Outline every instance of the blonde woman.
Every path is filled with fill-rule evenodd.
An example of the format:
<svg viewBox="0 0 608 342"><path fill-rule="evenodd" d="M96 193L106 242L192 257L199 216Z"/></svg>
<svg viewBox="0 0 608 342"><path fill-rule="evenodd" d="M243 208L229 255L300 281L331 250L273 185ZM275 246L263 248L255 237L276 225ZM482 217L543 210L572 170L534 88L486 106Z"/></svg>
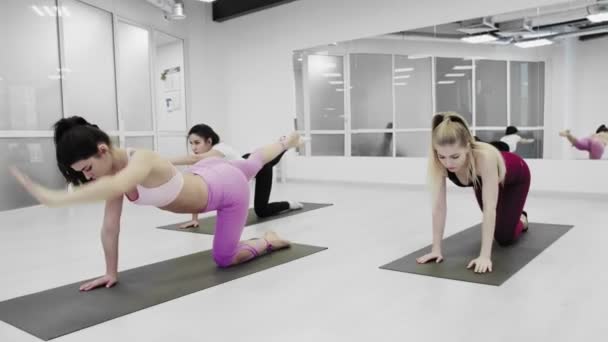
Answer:
<svg viewBox="0 0 608 342"><path fill-rule="evenodd" d="M466 265L478 273L492 272L491 254L493 238L502 246L515 243L524 231L528 230L527 215L523 210L531 180L529 168L522 158L510 152L500 152L493 145L475 141L465 120L457 113L442 113L434 116L432 122L431 152L429 158L429 178L432 188L433 207L432 211L433 233L432 252L417 258L417 263L426 263L430 261L441 262L443 258L441 248L447 210L446 197L446 177L459 187L474 187L476 197L483 214L482 225L482 238L479 256Z"/></svg>

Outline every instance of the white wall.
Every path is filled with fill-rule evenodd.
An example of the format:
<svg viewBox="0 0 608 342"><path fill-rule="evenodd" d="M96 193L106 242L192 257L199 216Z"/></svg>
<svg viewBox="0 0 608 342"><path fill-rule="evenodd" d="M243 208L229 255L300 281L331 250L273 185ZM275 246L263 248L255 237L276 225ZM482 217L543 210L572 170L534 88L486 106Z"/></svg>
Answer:
<svg viewBox="0 0 608 342"><path fill-rule="evenodd" d="M156 102L158 126L157 127L159 131L187 131L186 108L184 86L183 78L184 74L183 55L183 49L182 42L178 40L172 43L165 44L156 47L156 59L155 61L156 71L154 75L156 86L155 100ZM171 75L167 75L166 81L161 80L160 76L165 70L175 68L180 67L179 78L179 92L168 89L168 84L172 83L170 79ZM168 110L165 103L166 96L170 94L175 95L180 103L171 111Z"/></svg>
<svg viewBox="0 0 608 342"><path fill-rule="evenodd" d="M161 10L142 0L81 0L84 2L98 7L131 21L166 33L185 40L185 75L188 118L188 125L205 121L220 131L225 131L226 123L220 94L222 87L220 76L223 75L220 49L223 44L217 30L221 28L218 23L212 22L211 5L195 0L185 0L185 7L186 19L168 21L164 19Z"/></svg>

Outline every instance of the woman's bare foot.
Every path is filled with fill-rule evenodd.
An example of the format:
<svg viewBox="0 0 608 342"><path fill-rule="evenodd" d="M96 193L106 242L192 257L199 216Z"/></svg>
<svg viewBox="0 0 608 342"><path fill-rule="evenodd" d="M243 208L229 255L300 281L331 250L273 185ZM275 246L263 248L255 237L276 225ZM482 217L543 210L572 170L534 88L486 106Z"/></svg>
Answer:
<svg viewBox="0 0 608 342"><path fill-rule="evenodd" d="M559 134L562 137L566 137L570 135L570 130L567 129L567 130L560 131Z"/></svg>
<svg viewBox="0 0 608 342"><path fill-rule="evenodd" d="M266 232L264 235L264 239L271 245L271 251L273 251L286 248L290 246L290 242L286 240L281 239L275 232L271 231L270 232Z"/></svg>
<svg viewBox="0 0 608 342"><path fill-rule="evenodd" d="M184 229L195 228L199 227L199 222L194 220L192 220L190 221L185 223L179 226L180 229Z"/></svg>
<svg viewBox="0 0 608 342"><path fill-rule="evenodd" d="M521 231L525 232L528 231L529 225L527 215L522 213L521 218L520 216L520 221L521 221L523 225L523 230Z"/></svg>
<svg viewBox="0 0 608 342"><path fill-rule="evenodd" d="M288 135L280 138L280 140L283 145L285 149L289 149L299 147L305 143L308 139L309 138L303 137L296 131L294 131Z"/></svg>

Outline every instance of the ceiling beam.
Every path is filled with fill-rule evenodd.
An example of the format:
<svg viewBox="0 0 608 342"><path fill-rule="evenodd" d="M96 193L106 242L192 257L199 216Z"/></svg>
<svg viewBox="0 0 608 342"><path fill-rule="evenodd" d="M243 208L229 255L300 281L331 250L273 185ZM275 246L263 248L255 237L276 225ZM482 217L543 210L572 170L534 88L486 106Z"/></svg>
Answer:
<svg viewBox="0 0 608 342"><path fill-rule="evenodd" d="M213 3L213 21L221 22L241 16L273 7L288 3L297 0L218 0Z"/></svg>

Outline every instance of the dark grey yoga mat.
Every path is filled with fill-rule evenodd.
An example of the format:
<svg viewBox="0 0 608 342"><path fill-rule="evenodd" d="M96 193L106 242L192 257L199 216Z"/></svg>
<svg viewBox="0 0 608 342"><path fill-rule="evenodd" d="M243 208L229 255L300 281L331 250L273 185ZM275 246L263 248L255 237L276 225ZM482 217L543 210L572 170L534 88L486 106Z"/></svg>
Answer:
<svg viewBox="0 0 608 342"><path fill-rule="evenodd" d="M119 276L119 283L110 289L101 288L88 292L79 292L80 282L0 302L0 320L5 322L44 340L50 340L125 315L224 283L325 250L327 248L298 244L293 244L290 248L274 252L238 266L222 269L216 266L209 250L121 272Z"/></svg>
<svg viewBox="0 0 608 342"><path fill-rule="evenodd" d="M304 213L310 211L327 207L333 204L314 203L302 202L303 205L303 209L285 211L285 212L277 215L265 218L259 218L251 207L249 210L248 217L245 226L248 226L274 220ZM179 226L183 223L174 224L158 227L160 229L172 230L176 231L203 234L213 235L215 230L216 216L210 216L199 219L199 227L195 228L180 229Z"/></svg>
<svg viewBox="0 0 608 342"><path fill-rule="evenodd" d="M518 242L511 246L501 247L494 242L492 253L493 272L479 275L466 267L471 260L478 256L481 238L481 225L477 225L446 238L443 243L443 262L439 263L432 262L425 264L417 264L416 259L431 250L431 246L426 247L380 267L384 269L402 272L490 285L500 286L513 275L573 227L569 225L562 225L535 223L530 223L529 231L522 236Z"/></svg>

